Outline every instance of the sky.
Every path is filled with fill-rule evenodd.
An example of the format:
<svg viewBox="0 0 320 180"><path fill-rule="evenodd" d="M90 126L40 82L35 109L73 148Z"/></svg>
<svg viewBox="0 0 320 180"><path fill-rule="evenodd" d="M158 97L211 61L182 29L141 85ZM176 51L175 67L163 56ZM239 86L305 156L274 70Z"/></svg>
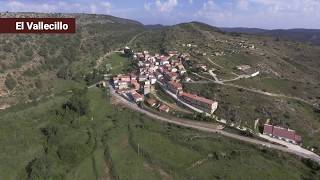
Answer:
<svg viewBox="0 0 320 180"><path fill-rule="evenodd" d="M158 24L171 25L184 22L197 21L203 22L214 26L223 27L248 27L253 28L276 29L304 28L313 29L320 29L320 0L0 0L0 12L44 12L51 13L55 12L66 13L81 13L106 14L140 21L145 24Z"/></svg>

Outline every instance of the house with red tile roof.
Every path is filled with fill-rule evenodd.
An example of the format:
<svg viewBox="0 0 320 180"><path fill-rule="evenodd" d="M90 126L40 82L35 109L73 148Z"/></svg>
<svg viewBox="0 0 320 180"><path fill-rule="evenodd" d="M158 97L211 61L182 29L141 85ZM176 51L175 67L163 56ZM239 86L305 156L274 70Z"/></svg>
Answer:
<svg viewBox="0 0 320 180"><path fill-rule="evenodd" d="M177 79L178 75L178 74L174 72L170 72L166 71L164 73L164 78L168 81L173 81Z"/></svg>
<svg viewBox="0 0 320 180"><path fill-rule="evenodd" d="M302 137L297 134L296 134L295 130L293 130L285 128L279 126L275 126L267 124L264 124L264 129L263 134L267 135L271 137L277 138L295 144L300 144L302 141Z"/></svg>
<svg viewBox="0 0 320 180"><path fill-rule="evenodd" d="M136 103L141 102L144 100L144 96L140 94L135 91L131 91L130 95L131 95L132 100Z"/></svg>
<svg viewBox="0 0 320 180"><path fill-rule="evenodd" d="M216 110L218 106L218 102L196 95L184 92L180 94L179 97L181 99L190 105L191 105L207 113L212 114Z"/></svg>
<svg viewBox="0 0 320 180"><path fill-rule="evenodd" d="M170 110L170 108L166 105L162 104L159 108L159 109L160 112L164 112L168 113Z"/></svg>
<svg viewBox="0 0 320 180"><path fill-rule="evenodd" d="M146 103L152 107L156 106L157 102L155 99L149 98L148 98L146 102L148 102Z"/></svg>
<svg viewBox="0 0 320 180"><path fill-rule="evenodd" d="M173 81L169 81L167 84L168 89L173 93L175 94L182 93L183 91L183 87L181 83Z"/></svg>
<svg viewBox="0 0 320 180"><path fill-rule="evenodd" d="M124 76L120 76L121 81L126 82L130 82L131 81L131 77L126 75L122 75Z"/></svg>

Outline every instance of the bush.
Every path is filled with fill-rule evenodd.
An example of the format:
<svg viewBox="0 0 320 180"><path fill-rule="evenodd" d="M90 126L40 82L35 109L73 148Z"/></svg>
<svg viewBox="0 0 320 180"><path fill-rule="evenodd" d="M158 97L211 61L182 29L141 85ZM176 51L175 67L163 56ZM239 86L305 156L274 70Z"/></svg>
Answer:
<svg viewBox="0 0 320 180"><path fill-rule="evenodd" d="M7 75L5 82L6 87L10 90L12 90L16 87L17 83L15 79L9 74L10 75Z"/></svg>
<svg viewBox="0 0 320 180"><path fill-rule="evenodd" d="M64 109L68 109L72 111L77 112L80 116L87 115L89 112L89 101L86 95L87 91L87 89L75 89L74 91L73 89L73 94L72 96L63 106Z"/></svg>
<svg viewBox="0 0 320 180"><path fill-rule="evenodd" d="M310 159L303 159L302 162L306 165L313 170L318 171L320 170L320 165L316 162Z"/></svg>

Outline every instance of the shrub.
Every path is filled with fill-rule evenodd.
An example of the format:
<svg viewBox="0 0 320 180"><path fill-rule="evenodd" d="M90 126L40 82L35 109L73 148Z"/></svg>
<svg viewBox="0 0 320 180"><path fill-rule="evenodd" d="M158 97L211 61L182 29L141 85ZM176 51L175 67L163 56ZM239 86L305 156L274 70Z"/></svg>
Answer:
<svg viewBox="0 0 320 180"><path fill-rule="evenodd" d="M17 83L15 79L9 74L10 75L7 75L5 82L6 87L10 90L12 90L16 87Z"/></svg>
<svg viewBox="0 0 320 180"><path fill-rule="evenodd" d="M74 91L73 89L73 94L72 96L63 106L64 109L69 109L73 111L78 113L81 116L85 115L89 113L89 101L86 95L87 91L87 89L75 89Z"/></svg>

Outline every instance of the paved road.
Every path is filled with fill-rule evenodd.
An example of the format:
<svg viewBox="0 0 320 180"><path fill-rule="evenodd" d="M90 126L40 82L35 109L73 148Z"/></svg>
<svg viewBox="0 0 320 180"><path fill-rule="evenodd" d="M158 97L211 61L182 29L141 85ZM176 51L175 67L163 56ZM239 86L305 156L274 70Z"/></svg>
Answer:
<svg viewBox="0 0 320 180"><path fill-rule="evenodd" d="M227 137L243 141L249 143L258 145L262 145L266 147L297 155L297 156L305 158L309 158L320 164L320 156L317 155L311 152L302 151L298 149L289 147L285 147L278 145L273 144L255 139L238 135L223 131L212 124L206 123L187 120L180 120L172 118L169 119L150 112L140 108L137 105L130 102L125 99L115 92L113 88L109 84L110 88L110 91L111 95L121 102L121 104L125 105L126 107L146 115L150 117L161 121L170 123L182 126L187 127L206 132L215 133L220 134Z"/></svg>

